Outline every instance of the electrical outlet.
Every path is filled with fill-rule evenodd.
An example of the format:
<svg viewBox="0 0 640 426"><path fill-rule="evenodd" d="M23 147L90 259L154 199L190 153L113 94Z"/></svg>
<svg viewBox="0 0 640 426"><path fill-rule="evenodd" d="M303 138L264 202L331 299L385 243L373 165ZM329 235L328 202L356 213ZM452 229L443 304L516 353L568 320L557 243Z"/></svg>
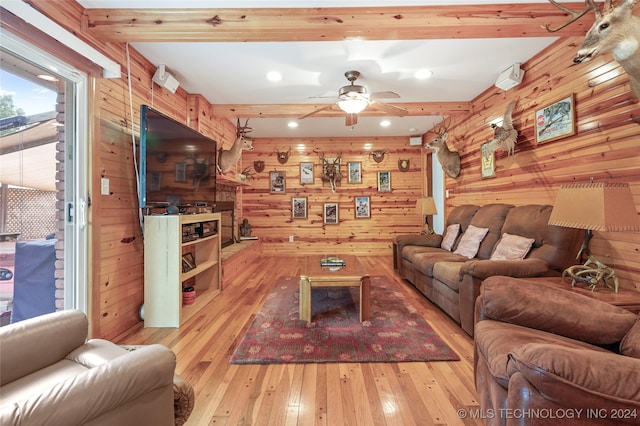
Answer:
<svg viewBox="0 0 640 426"><path fill-rule="evenodd" d="M445 198L446 198L448 199L450 195L449 192L448 188L445 192Z"/></svg>
<svg viewBox="0 0 640 426"><path fill-rule="evenodd" d="M109 179L107 178L101 178L101 195L109 195L110 193L109 183Z"/></svg>
<svg viewBox="0 0 640 426"><path fill-rule="evenodd" d="M289 238L289 242L292 243L293 243L295 238L294 239L294 235L290 235Z"/></svg>

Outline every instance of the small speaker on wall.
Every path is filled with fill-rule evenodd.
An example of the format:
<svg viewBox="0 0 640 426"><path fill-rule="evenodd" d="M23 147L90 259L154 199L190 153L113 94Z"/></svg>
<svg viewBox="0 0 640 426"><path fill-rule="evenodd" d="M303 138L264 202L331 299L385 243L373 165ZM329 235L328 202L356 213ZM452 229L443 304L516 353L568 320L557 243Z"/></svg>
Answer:
<svg viewBox="0 0 640 426"><path fill-rule="evenodd" d="M175 93L180 84L179 81L168 72L165 65L161 63L156 71L152 79L154 82L170 91L171 93Z"/></svg>

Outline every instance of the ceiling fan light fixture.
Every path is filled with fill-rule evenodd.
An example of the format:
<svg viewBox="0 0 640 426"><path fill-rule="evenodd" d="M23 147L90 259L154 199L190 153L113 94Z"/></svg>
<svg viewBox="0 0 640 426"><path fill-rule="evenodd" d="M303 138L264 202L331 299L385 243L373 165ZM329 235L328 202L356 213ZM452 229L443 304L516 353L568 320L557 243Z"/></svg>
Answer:
<svg viewBox="0 0 640 426"><path fill-rule="evenodd" d="M366 98L358 97L350 98L339 100L337 104L344 112L351 114L357 114L363 111L367 107L369 103Z"/></svg>

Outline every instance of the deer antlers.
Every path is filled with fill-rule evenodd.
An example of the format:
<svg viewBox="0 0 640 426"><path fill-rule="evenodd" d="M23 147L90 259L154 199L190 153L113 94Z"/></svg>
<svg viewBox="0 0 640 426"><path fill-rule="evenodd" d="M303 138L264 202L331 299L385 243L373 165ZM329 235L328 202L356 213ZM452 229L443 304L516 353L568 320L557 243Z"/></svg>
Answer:
<svg viewBox="0 0 640 426"><path fill-rule="evenodd" d="M601 12L594 0L585 0L586 6L584 10L578 12L574 11L559 3L554 0L549 0L550 3L561 10L571 15L573 17L564 23L556 27L550 27L548 23L542 27L546 28L548 32L555 32L569 25L577 20L583 16L591 10L594 10L597 19L601 14ZM605 8L612 9L611 0L606 0L605 4Z"/></svg>

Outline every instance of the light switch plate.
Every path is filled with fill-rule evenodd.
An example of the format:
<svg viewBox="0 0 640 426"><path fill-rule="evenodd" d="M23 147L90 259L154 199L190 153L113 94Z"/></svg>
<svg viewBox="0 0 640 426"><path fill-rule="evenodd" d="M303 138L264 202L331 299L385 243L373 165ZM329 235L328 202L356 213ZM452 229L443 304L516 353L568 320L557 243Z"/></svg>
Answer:
<svg viewBox="0 0 640 426"><path fill-rule="evenodd" d="M110 193L109 183L109 179L107 178L101 178L101 195L109 195Z"/></svg>

